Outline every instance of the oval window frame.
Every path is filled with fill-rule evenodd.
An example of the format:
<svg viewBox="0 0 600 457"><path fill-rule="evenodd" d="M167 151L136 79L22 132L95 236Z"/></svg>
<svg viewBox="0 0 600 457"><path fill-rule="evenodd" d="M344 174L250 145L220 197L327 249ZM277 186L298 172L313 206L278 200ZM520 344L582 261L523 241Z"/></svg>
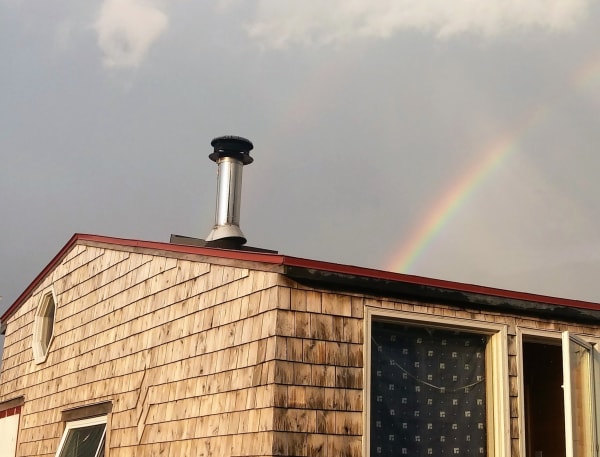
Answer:
<svg viewBox="0 0 600 457"><path fill-rule="evenodd" d="M53 289L48 289L42 293L39 302L34 319L32 348L34 361L37 364L43 363L47 359L49 351L55 336L55 320L57 304L56 298Z"/></svg>

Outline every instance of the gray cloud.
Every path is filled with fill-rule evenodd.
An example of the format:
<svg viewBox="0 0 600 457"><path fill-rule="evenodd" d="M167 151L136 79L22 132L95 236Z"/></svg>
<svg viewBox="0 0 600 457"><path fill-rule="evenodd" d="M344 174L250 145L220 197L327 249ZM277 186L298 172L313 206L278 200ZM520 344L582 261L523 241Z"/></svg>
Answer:
<svg viewBox="0 0 600 457"><path fill-rule="evenodd" d="M101 8L95 26L98 37L98 44L104 55L104 64L109 67L138 67L151 46L166 30L168 26L168 17L160 6L154 2L147 0L105 0Z"/></svg>
<svg viewBox="0 0 600 457"><path fill-rule="evenodd" d="M94 6L75 0L47 2L0 0L0 49L7 63L0 77L4 90L0 111L2 163L0 177L2 236L0 243L0 310L6 310L75 231L164 242L171 233L205 237L213 226L216 166L207 158L213 136L236 133L253 140L255 163L245 171L241 224L250 245L279 250L283 254L385 269L440 201L501 139L514 138L515 151L481 182L417 258L409 273L491 286L598 301L599 179L600 112L598 50L600 39L600 2L588 0L579 3L529 0L509 3L452 1L452 11L431 0L425 4L366 2L276 3L227 0L219 3L158 0L107 0ZM521 122L539 107L547 108L544 118L523 128ZM137 70L109 72L98 64L100 35L106 66ZM505 39L509 30L534 30ZM262 47L282 46L279 52L262 52Z"/></svg>
<svg viewBox="0 0 600 457"><path fill-rule="evenodd" d="M267 46L278 48L291 44L336 44L358 38L386 38L402 30L418 30L443 38L465 33L473 33L489 37L500 35L519 29L535 28L561 30L570 28L584 17L590 0L530 0L526 1L512 0L457 0L450 2L443 0L353 0L333 0L326 2L311 0L290 3L277 0L260 0L256 9L256 15L247 28L249 35Z"/></svg>

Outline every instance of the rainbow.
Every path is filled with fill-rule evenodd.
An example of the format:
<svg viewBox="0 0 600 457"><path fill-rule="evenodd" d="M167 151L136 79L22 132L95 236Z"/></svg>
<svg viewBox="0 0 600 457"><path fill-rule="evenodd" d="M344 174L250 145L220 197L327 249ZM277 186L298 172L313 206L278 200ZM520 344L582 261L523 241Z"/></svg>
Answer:
<svg viewBox="0 0 600 457"><path fill-rule="evenodd" d="M578 88L585 89L595 84L600 84L600 52L595 57L589 60L574 73L572 84Z"/></svg>
<svg viewBox="0 0 600 457"><path fill-rule="evenodd" d="M409 273L417 260L425 251L435 237L481 184L485 180L516 151L522 138L546 116L547 108L541 106L532 110L516 128L492 142L484 151L479 160L474 164L455 182L444 192L442 196L429 210L420 223L387 263L386 269L404 273Z"/></svg>
<svg viewBox="0 0 600 457"><path fill-rule="evenodd" d="M474 164L454 183L441 196L406 240L395 252L388 261L386 269L409 274L417 259L421 257L436 236L481 184L485 180L518 149L519 145L523 138L545 118L550 110L551 105L542 105L535 108L511 131L501 136L485 148L479 160ZM581 91L600 85L600 52L588 60L571 75L571 86Z"/></svg>

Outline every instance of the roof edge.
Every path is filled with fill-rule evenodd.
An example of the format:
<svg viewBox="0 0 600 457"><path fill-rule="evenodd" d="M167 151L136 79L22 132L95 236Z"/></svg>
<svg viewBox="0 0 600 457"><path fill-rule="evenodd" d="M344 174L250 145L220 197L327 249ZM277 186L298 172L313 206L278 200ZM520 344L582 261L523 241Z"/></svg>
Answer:
<svg viewBox="0 0 600 457"><path fill-rule="evenodd" d="M339 292L351 292L365 294L377 299L420 301L431 303L442 303L465 309L492 310L497 312L502 310L521 315L528 315L553 319L561 318L570 321L597 321L600 317L600 308L599 304L484 287L425 278L413 277L408 280L392 280L374 275L359 275L341 271L321 270L285 265L283 274L304 285Z"/></svg>
<svg viewBox="0 0 600 457"><path fill-rule="evenodd" d="M180 245L163 242L148 241L113 237L89 234L75 233L61 249L18 297L10 307L0 317L0 324L2 328L10 316L28 299L39 284L62 260L75 245L90 242L99 243L108 245L125 246L136 248L143 248L188 254L193 254L237 260L251 261L279 265L284 264L284 257L277 254L258 252L230 250L212 247L202 247L186 245Z"/></svg>
<svg viewBox="0 0 600 457"><path fill-rule="evenodd" d="M600 303L555 297L443 280L354 266L295 257L272 253L233 250L211 247L173 244L166 242L147 241L88 234L75 233L67 242L0 318L0 325L3 329L7 320L31 295L40 282L61 262L64 257L75 245L89 242L120 246L151 249L177 253L201 255L236 260L249 261L282 266L288 269L302 270L312 278L318 278L319 282L328 282L327 278L332 275L352 276L381 281L400 283L499 298L564 307L600 311ZM287 276L293 277L297 275L290 272ZM313 275L316 271L320 274Z"/></svg>
<svg viewBox="0 0 600 457"><path fill-rule="evenodd" d="M348 276L354 276L394 282L402 282L422 286L493 297L503 298L550 305L582 308L600 311L600 303L549 296L539 294L515 291L504 289L457 282L374 269L305 259L285 256L283 266L304 269L308 272L312 270L323 272L328 272ZM321 274L321 280L326 282L326 278ZM315 279L315 274L310 276ZM292 272L289 276L295 276Z"/></svg>
<svg viewBox="0 0 600 457"><path fill-rule="evenodd" d="M2 333L4 334L7 319L16 311L25 300L29 298L36 287L46 276L62 259L71 249L77 242L78 238L78 234L74 234L58 253L53 258L46 266L34 279L29 285L18 297L15 301L4 313L0 318L0 324L2 324Z"/></svg>

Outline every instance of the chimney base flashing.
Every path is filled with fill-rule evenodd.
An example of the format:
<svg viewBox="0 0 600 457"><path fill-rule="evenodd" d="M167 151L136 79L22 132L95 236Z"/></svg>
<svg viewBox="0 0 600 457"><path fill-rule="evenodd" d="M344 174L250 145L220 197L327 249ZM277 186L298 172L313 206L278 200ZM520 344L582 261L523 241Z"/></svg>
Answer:
<svg viewBox="0 0 600 457"><path fill-rule="evenodd" d="M225 239L230 238L234 239L242 244L245 244L247 240L238 225L230 224L223 225L218 225L214 227L205 240L208 242L216 241Z"/></svg>
<svg viewBox="0 0 600 457"><path fill-rule="evenodd" d="M172 244L192 246L223 249L274 254L278 254L278 251L256 247L240 245L240 241L235 242L235 240L227 239L209 241L197 238L172 234L170 238L170 243Z"/></svg>

